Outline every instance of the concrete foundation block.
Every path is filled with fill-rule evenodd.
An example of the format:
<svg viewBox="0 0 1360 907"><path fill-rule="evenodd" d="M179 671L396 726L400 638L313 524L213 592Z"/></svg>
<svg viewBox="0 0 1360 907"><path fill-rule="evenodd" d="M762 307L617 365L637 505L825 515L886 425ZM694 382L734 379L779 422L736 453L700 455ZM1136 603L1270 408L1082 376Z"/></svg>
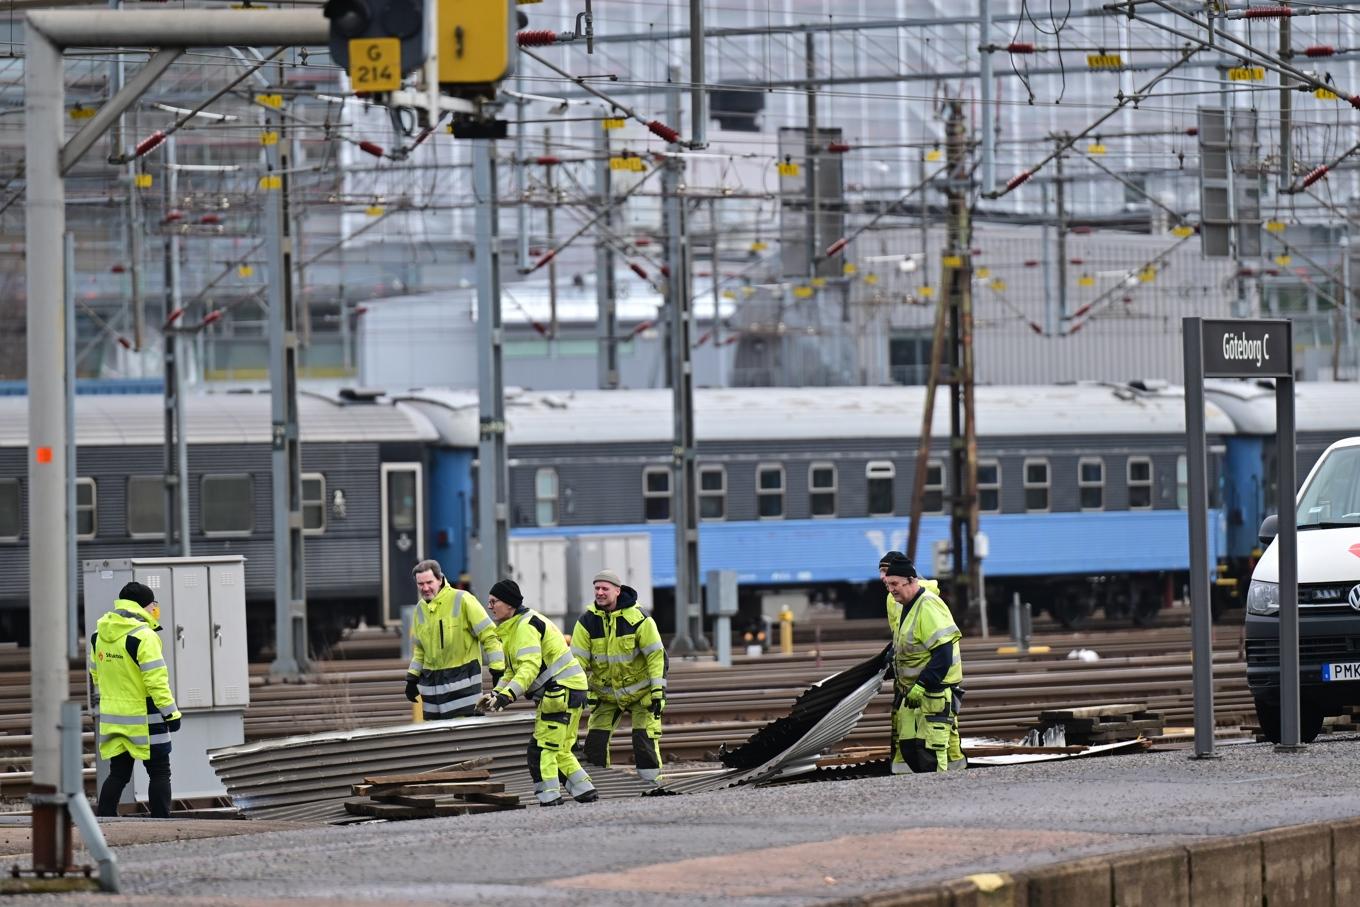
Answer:
<svg viewBox="0 0 1360 907"><path fill-rule="evenodd" d="M1224 840L1209 840L1188 846L1190 903L1195 907L1259 907L1263 904L1262 853L1262 841L1258 835Z"/></svg>
<svg viewBox="0 0 1360 907"><path fill-rule="evenodd" d="M1111 863L1114 904L1124 907L1190 907L1189 874L1189 860L1185 848L1171 848L1160 850L1143 852L1112 858Z"/></svg>
<svg viewBox="0 0 1360 907"><path fill-rule="evenodd" d="M891 891L852 898L842 902L838 902L828 907L950 907L948 893L940 886L933 886L928 889L918 890Z"/></svg>
<svg viewBox="0 0 1360 907"><path fill-rule="evenodd" d="M1332 828L1324 825L1275 830L1262 833L1263 851L1263 890L1265 902L1272 907L1313 907L1332 904L1333 883Z"/></svg>
<svg viewBox="0 0 1360 907"><path fill-rule="evenodd" d="M1072 907L1077 904L1086 907L1113 907L1112 875L1108 858L1092 858L1028 871L1028 907Z"/></svg>
<svg viewBox="0 0 1360 907"><path fill-rule="evenodd" d="M1006 874L996 873L982 873L949 883L945 886L950 896L949 907L1027 907L1028 903L1026 884Z"/></svg>
<svg viewBox="0 0 1360 907"><path fill-rule="evenodd" d="M1334 903L1338 905L1355 904L1360 903L1360 820L1349 820L1331 823L1332 833L1333 875Z"/></svg>

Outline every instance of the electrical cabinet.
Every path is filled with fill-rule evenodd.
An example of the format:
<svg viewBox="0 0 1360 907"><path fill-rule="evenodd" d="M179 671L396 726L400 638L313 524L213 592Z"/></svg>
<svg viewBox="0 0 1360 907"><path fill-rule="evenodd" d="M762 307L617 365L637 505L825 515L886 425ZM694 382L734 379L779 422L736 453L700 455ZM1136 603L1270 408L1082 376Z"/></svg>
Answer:
<svg viewBox="0 0 1360 907"><path fill-rule="evenodd" d="M83 562L84 613L87 645L100 617L111 609L122 587L131 580L143 583L156 594L162 629L159 634L175 701L183 716L181 730L172 736L172 782L176 797L219 796L226 792L207 760L207 750L244 743L243 712L249 701L244 582L244 557L240 556L92 560ZM134 771L134 784L125 793L125 803L134 795L144 796L145 775ZM96 755L99 783L107 775L107 766Z"/></svg>
<svg viewBox="0 0 1360 907"><path fill-rule="evenodd" d="M567 614L570 603L575 597L568 584L567 567L568 542L566 538L553 536L543 537L536 536L524 538L511 538L509 548L509 563L512 577L523 593L525 604L558 621ZM479 595L484 595L483 590L477 590Z"/></svg>
<svg viewBox="0 0 1360 907"><path fill-rule="evenodd" d="M568 555L569 613L579 617L587 603L593 600L592 578L602 570L609 569L617 572L624 583L637 590L639 603L648 614L653 610L652 593L651 536L646 533L624 533L620 534L594 534L577 536L571 540Z"/></svg>

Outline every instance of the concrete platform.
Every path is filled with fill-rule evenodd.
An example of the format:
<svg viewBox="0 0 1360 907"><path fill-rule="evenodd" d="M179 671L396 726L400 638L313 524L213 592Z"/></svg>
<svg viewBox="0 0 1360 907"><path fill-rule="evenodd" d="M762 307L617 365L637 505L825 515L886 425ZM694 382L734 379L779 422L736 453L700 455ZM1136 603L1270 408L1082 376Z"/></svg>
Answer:
<svg viewBox="0 0 1360 907"><path fill-rule="evenodd" d="M319 828L260 829L260 833L120 846L124 894L65 896L61 903L167 905L317 903L356 905L517 903L668 906L681 904L768 905L858 904L948 907L971 905L1191 905L1205 907L1261 903L1325 905L1360 903L1360 737L1329 737L1299 753L1280 754L1264 743L1222 747L1219 761L1192 761L1182 752L1151 753L934 776L906 776L599 803L422 821ZM165 825L167 836L182 823L124 819L109 828Z"/></svg>

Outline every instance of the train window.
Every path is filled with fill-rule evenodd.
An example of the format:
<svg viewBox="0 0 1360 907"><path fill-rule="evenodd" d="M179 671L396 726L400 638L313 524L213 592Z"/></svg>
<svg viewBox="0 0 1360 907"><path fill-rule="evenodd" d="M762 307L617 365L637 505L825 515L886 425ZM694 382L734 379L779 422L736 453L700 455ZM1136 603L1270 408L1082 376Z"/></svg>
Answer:
<svg viewBox="0 0 1360 907"><path fill-rule="evenodd" d="M921 504L922 513L942 513L944 509L945 487L945 471L943 462L932 460L927 464L925 481Z"/></svg>
<svg viewBox="0 0 1360 907"><path fill-rule="evenodd" d="M999 461L994 460L979 460L977 464L977 483L979 506L980 512L998 513L1001 509L1000 501L1001 471Z"/></svg>
<svg viewBox="0 0 1360 907"><path fill-rule="evenodd" d="M249 534L254 529L254 500L253 477L248 474L203 475L200 488L200 528L205 535L228 535Z"/></svg>
<svg viewBox="0 0 1360 907"><path fill-rule="evenodd" d="M559 482L556 468L538 468L535 473L535 520L537 526L555 526L558 522Z"/></svg>
<svg viewBox="0 0 1360 907"><path fill-rule="evenodd" d="M809 495L811 515L815 517L836 515L837 476L836 465L827 463L812 463L809 468Z"/></svg>
<svg viewBox="0 0 1360 907"><path fill-rule="evenodd" d="M165 532L165 492L164 477L157 475L130 476L127 481L127 512L128 534L132 537L163 537Z"/></svg>
<svg viewBox="0 0 1360 907"><path fill-rule="evenodd" d="M1049 507L1050 477L1049 462L1043 459L1026 459L1023 464L1023 480L1025 507L1026 511L1047 511Z"/></svg>
<svg viewBox="0 0 1360 907"><path fill-rule="evenodd" d="M1176 467L1177 485L1177 508L1183 510L1188 509L1188 465L1186 455L1178 455Z"/></svg>
<svg viewBox="0 0 1360 907"><path fill-rule="evenodd" d="M1082 510L1103 510L1103 494L1105 477L1104 462L1098 458L1080 458L1078 465L1079 502Z"/></svg>
<svg viewBox="0 0 1360 907"><path fill-rule="evenodd" d="M720 520L725 518L726 481L725 467L717 464L699 467L699 514L701 519L712 520Z"/></svg>
<svg viewBox="0 0 1360 907"><path fill-rule="evenodd" d="M891 515L894 511L893 488L895 473L895 465L889 461L870 461L866 466L868 512L869 516Z"/></svg>
<svg viewBox="0 0 1360 907"><path fill-rule="evenodd" d="M76 530L78 539L86 540L94 538L97 532L97 515L96 508L97 496L96 481L91 478L78 478L75 485L76 495Z"/></svg>
<svg viewBox="0 0 1360 907"><path fill-rule="evenodd" d="M785 471L782 464L761 464L756 467L757 477L757 489L758 517L766 519L784 517Z"/></svg>
<svg viewBox="0 0 1360 907"><path fill-rule="evenodd" d="M9 541L15 541L20 538L22 530L21 497L19 479L0 479L0 538Z"/></svg>
<svg viewBox="0 0 1360 907"><path fill-rule="evenodd" d="M643 478L644 516L648 522L667 521L671 519L671 468L664 466L653 466L644 468Z"/></svg>
<svg viewBox="0 0 1360 907"><path fill-rule="evenodd" d="M1127 463L1127 478L1129 505L1129 509L1148 509L1152 507L1152 468L1151 459L1147 457L1130 457Z"/></svg>
<svg viewBox="0 0 1360 907"><path fill-rule="evenodd" d="M327 500L324 474L318 473L302 473L301 478L301 486L303 529L305 535L319 535L324 533L326 526L326 512Z"/></svg>

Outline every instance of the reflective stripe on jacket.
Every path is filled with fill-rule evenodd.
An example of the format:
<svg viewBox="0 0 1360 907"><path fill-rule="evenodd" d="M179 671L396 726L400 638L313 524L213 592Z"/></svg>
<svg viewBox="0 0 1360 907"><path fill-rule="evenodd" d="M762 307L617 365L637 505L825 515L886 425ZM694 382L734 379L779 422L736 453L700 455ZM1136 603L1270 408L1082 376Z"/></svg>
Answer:
<svg viewBox="0 0 1360 907"><path fill-rule="evenodd" d="M908 609L899 616L899 622L893 633L896 684L899 691L908 691L931 662L933 653L945 646L949 647L943 654L948 656L940 684L947 686L958 684L962 679L962 666L959 643L961 634L947 605L938 595L938 584L932 580L919 580L921 589Z"/></svg>
<svg viewBox="0 0 1360 907"><path fill-rule="evenodd" d="M572 636L572 650L587 673L591 690L602 700L621 703L629 703L666 688L666 655L655 620L643 614L636 604L628 604L613 611L607 611L591 605L575 626Z"/></svg>
<svg viewBox="0 0 1360 907"><path fill-rule="evenodd" d="M414 612L411 633L413 654L408 669L408 674L418 679L425 673L450 672L462 676L473 676L480 688L481 655L485 654L489 668L494 671L504 670L505 664L501 643L494 624L481 604L471 593L454 589L446 583L431 601L418 603Z"/></svg>
<svg viewBox="0 0 1360 907"><path fill-rule="evenodd" d="M118 599L113 608L99 619L89 652L89 664L97 722L98 745L101 757L107 760L125 751L138 760L148 760L152 744L169 749L170 740L166 722L181 717L170 688L168 672L154 618L135 602Z"/></svg>
<svg viewBox="0 0 1360 907"><path fill-rule="evenodd" d="M561 630L547 618L532 609L521 607L515 614L498 625L495 629L503 644L509 667L495 688L495 692L507 693L517 699L527 695L536 699L538 692L551 683L570 690L587 690L585 671L577 662Z"/></svg>

